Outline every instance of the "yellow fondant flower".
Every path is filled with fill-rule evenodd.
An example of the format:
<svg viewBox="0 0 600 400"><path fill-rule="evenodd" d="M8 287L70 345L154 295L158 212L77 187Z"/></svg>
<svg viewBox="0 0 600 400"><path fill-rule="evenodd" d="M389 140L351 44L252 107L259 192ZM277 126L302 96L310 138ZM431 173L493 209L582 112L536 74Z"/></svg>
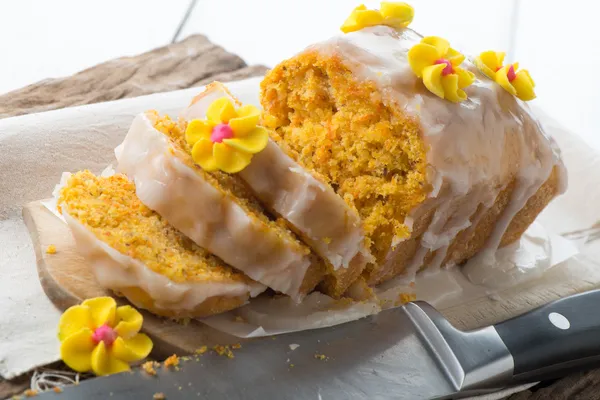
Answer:
<svg viewBox="0 0 600 400"><path fill-rule="evenodd" d="M244 169L250 162L253 155L263 150L268 142L268 133L266 129L258 125L260 114L259 109L251 105L245 105L236 110L233 104L226 96L213 102L209 107L206 114L207 120L192 120L188 125L185 133L187 142L192 148L192 159L206 171L214 171L218 169L228 173L236 173Z"/></svg>
<svg viewBox="0 0 600 400"><path fill-rule="evenodd" d="M536 96L534 90L535 84L528 71L524 70L517 71L519 64L515 63L511 65L503 66L505 52L485 51L476 58L475 63L481 72L497 83L507 91L513 95L524 101L533 100Z"/></svg>
<svg viewBox="0 0 600 400"><path fill-rule="evenodd" d="M422 78L425 86L433 93L441 98L457 103L465 100L467 96L463 89L473 83L475 79L474 74L459 67L465 59L463 55L450 47L449 42L441 38L432 36L423 38L421 42L412 47L408 53L408 58L411 68L418 78Z"/></svg>
<svg viewBox="0 0 600 400"><path fill-rule="evenodd" d="M340 29L345 33L356 31L368 27L380 25L384 25L399 29L407 27L412 21L414 17L414 9L408 4L401 2L381 2L380 10L369 10L364 4L355 8Z"/></svg>
<svg viewBox="0 0 600 400"><path fill-rule="evenodd" d="M129 363L139 361L147 357L153 346L151 339L146 334L139 333L144 319L141 314L131 306L125 306L117 307L114 299L110 297L99 297L86 300L80 305L73 306L66 310L60 319L58 330L58 336L61 343L60 352L62 360L71 368L79 372L92 372L99 376L112 374L130 370Z"/></svg>

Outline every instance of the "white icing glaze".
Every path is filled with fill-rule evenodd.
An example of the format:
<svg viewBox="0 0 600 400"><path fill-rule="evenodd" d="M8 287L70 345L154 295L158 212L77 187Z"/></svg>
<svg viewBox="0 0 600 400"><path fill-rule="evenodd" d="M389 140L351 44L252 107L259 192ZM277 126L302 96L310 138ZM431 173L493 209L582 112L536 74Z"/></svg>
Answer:
<svg viewBox="0 0 600 400"><path fill-rule="evenodd" d="M303 235L303 239L312 247L315 252L330 262L334 269L346 268L352 263L353 268L362 268L373 258L363 244L364 236L359 215L346 204L329 186L322 183L289 157L274 142L270 141L265 149L254 156L249 166L240 172L239 176L245 181L264 204L289 222ZM206 111L211 102L224 96L236 101L222 86L213 85L198 97L197 101L181 113L182 117L188 120L205 118Z"/></svg>
<svg viewBox="0 0 600 400"><path fill-rule="evenodd" d="M384 26L378 26L338 36L306 49L339 57L359 80L374 81L378 86L385 104L399 107L409 115L418 118L427 147L428 179L433 188L428 199L408 216L406 222L410 225L429 211L434 210L433 218L422 238L420 246L406 272L413 277L429 251L439 250L430 267L439 267L445 258L448 247L458 232L471 226L483 213L475 215L479 205L483 205L483 212L493 204L497 196L514 178L517 184L508 205L497 222L491 236L478 256L479 262L492 263L501 239L514 216L548 178L555 166L559 168L561 193L566 187L566 176L559 151L552 139L547 137L525 104L479 73L472 62L467 61L462 65L476 74L476 82L465 90L469 100L456 104L441 99L429 92L410 69L407 57L408 50L421 40L421 36L409 29L399 30ZM395 262L395 250L392 246L386 258L386 267Z"/></svg>
<svg viewBox="0 0 600 400"><path fill-rule="evenodd" d="M199 245L255 280L290 296L298 301L305 295L298 291L312 259L301 248L283 238L279 238L274 230L270 229L261 221L247 214L241 206L229 195L222 193L204 178L204 172L189 167L183 163L177 155L178 150L172 148L167 137L153 127L152 123L146 114L140 114L135 118L124 141L115 151L118 161L118 171L126 174L135 182L137 195L144 204L158 213L172 225Z"/></svg>
<svg viewBox="0 0 600 400"><path fill-rule="evenodd" d="M153 271L140 261L121 253L99 239L88 229L65 211L63 206L63 216L69 227L76 241L78 251L89 261L98 282L102 287L117 291L138 286L152 298L155 308L160 310L171 311L175 314L193 310L210 298L216 296L248 298L249 295L254 297L264 291L265 287L257 283L248 284L244 282L201 282L179 283L172 281L166 277ZM138 307L142 308L143 304L136 304L134 299L128 299Z"/></svg>
<svg viewBox="0 0 600 400"><path fill-rule="evenodd" d="M462 271L472 283L493 288L508 287L525 280L533 279L538 277L551 266L552 246L547 233L539 223L533 223L517 242L497 250L494 264L483 263L476 257L472 258L462 267Z"/></svg>

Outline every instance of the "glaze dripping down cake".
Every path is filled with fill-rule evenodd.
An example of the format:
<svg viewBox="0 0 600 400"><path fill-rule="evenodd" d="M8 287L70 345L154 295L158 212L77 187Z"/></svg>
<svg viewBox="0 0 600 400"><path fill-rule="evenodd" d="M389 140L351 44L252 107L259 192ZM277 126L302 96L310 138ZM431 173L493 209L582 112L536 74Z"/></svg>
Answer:
<svg viewBox="0 0 600 400"><path fill-rule="evenodd" d="M380 25L360 29L311 46L296 56L281 63L268 73L261 85L261 103L264 109L263 122L272 132L272 138L278 147L278 154L259 153L253 161L255 167L264 158L289 158L339 197L349 211L359 214L364 237L364 244L374 259L366 264L361 272L369 285L376 285L402 273L412 275L423 266L438 267L461 263L478 253L483 261L492 258L496 249L516 241L548 203L566 188L564 168L557 148L528 110L524 103L478 71L472 62L462 64L473 77L473 83L464 89L467 99L460 102L448 101L431 92L412 70L408 52L424 38L408 28L401 29ZM258 179L247 182L268 206L278 206L258 186ZM286 171L274 171L265 166L254 174L268 176L274 180ZM355 254L363 251L357 244Z"/></svg>

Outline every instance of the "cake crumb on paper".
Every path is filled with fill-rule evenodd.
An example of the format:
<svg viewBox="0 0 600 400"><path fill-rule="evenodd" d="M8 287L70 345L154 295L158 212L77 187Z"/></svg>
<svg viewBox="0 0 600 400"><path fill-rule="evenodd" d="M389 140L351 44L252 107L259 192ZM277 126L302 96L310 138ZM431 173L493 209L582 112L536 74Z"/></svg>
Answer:
<svg viewBox="0 0 600 400"><path fill-rule="evenodd" d="M234 321L239 323L243 323L247 322L241 317L242 316L236 315L234 319Z"/></svg>
<svg viewBox="0 0 600 400"><path fill-rule="evenodd" d="M172 367L170 366L177 367L179 364L179 357L175 354L173 354L164 361L164 367L167 368Z"/></svg>

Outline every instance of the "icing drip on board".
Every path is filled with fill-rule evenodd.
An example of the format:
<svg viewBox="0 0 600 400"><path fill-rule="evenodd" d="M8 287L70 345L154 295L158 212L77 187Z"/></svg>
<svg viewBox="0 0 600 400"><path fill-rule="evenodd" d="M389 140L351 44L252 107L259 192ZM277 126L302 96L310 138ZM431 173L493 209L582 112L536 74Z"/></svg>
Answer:
<svg viewBox="0 0 600 400"><path fill-rule="evenodd" d="M515 186L508 204L496 223L492 233L478 257L480 261L493 262L494 255L509 224L517 213L548 178L556 165L559 169L560 193L566 189L566 175L557 147L531 115L526 105L479 72L469 59L462 65L477 76L475 82L465 90L469 98L458 105L439 98L427 90L411 70L407 56L409 49L423 38L411 29L398 30L385 26L376 26L336 37L309 47L306 51L317 51L327 56L338 56L358 79L375 82L379 86L384 104L397 107L419 120L424 141L429 148L427 155L428 167L428 181L433 186L428 199L407 216L407 224L433 212L431 222L422 236L419 247L405 274L411 281L429 252L438 250L429 267L439 268L444 261L448 248L458 233L466 229L473 229L501 192L514 180ZM387 254L386 263L393 263L396 249L392 246Z"/></svg>

